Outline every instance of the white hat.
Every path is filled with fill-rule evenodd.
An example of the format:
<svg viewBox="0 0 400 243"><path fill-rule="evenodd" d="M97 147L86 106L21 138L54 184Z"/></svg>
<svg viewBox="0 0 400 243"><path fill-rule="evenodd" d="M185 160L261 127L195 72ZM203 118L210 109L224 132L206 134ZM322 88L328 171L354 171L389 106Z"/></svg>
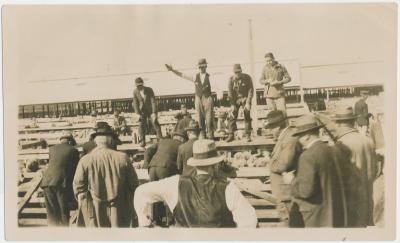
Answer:
<svg viewBox="0 0 400 243"><path fill-rule="evenodd" d="M193 144L193 157L188 159L187 164L191 166L206 166L216 164L224 160L225 156L224 155L220 156L219 156L217 152L215 143L213 140L202 139L195 141Z"/></svg>

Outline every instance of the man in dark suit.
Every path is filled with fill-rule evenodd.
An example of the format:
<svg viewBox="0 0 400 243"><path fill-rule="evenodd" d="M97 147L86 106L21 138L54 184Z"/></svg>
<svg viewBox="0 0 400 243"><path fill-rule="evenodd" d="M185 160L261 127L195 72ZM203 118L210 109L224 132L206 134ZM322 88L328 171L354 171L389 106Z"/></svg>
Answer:
<svg viewBox="0 0 400 243"><path fill-rule="evenodd" d="M369 118L371 115L368 111L368 105L366 102L369 92L364 90L365 91L360 91L361 99L358 100L355 104L354 108L354 112L358 117L356 121L357 123L358 129L361 134L366 135L368 130L369 122Z"/></svg>
<svg viewBox="0 0 400 243"><path fill-rule="evenodd" d="M70 210L70 206L75 202L74 200L72 184L75 172L79 159L79 151L73 147L76 143L71 133L64 133L60 138L60 144L50 147L49 154L49 163L44 175L41 183L44 193L46 207L48 224L50 226L69 226Z"/></svg>
<svg viewBox="0 0 400 243"><path fill-rule="evenodd" d="M144 147L146 143L145 142L146 127L147 127L149 118L152 125L156 133L158 139L161 139L162 137L161 129L157 117L157 108L154 93L152 88L144 86L143 78L139 77L135 79L136 88L133 93L133 106L136 114L140 115L139 124L139 138L141 142L141 146Z"/></svg>
<svg viewBox="0 0 400 243"><path fill-rule="evenodd" d="M191 120L188 127L186 128L187 138L188 136L188 141L183 144L179 146L178 151L177 162L177 166L179 174L180 174L190 175L196 171L193 167L187 165L187 160L193 156L193 144L198 138L200 132L200 128L198 122L194 120Z"/></svg>
<svg viewBox="0 0 400 243"><path fill-rule="evenodd" d="M194 83L195 85L195 108L199 118L199 124L201 129L202 129L200 137L204 139L207 132L207 139L214 139L214 109L213 111L214 104L212 96L210 78L209 80L210 75L207 71L207 62L205 58L200 58L198 64L199 72L193 76L187 75L173 68L172 65L165 64L168 71L170 71L179 76Z"/></svg>
<svg viewBox="0 0 400 243"><path fill-rule="evenodd" d="M179 147L185 140L186 134L182 131L177 131L173 133L172 138L163 138L153 145L147 148L144 155L144 161L143 168L147 168L149 173L150 181L156 181L178 174L177 163L177 156ZM169 218L173 218L167 216L173 216L167 209L162 202L154 204L154 210L153 219L158 225L162 225L163 219L164 217ZM167 226L172 222L166 222Z"/></svg>
<svg viewBox="0 0 400 243"><path fill-rule="evenodd" d="M267 123L265 127L271 130L276 143L271 154L271 158L269 162L270 170L270 177L272 193L277 197L281 203L278 206L281 218L283 222L287 223L288 215L288 211L290 208L291 198L290 189L290 185L284 183L283 181L282 174L295 170L297 167L298 160L302 150L297 138L292 136L295 128L287 126L286 117L284 113L280 110L273 110L267 114Z"/></svg>
<svg viewBox="0 0 400 243"><path fill-rule="evenodd" d="M146 149L144 156L144 162L143 167L149 169L149 175L151 181L159 180L173 175L178 173L176 160L177 161L178 148L185 140L185 135L183 131L178 131L173 133L173 138L165 138L161 139L156 143Z"/></svg>
<svg viewBox="0 0 400 243"><path fill-rule="evenodd" d="M233 68L234 75L230 77L228 88L228 94L231 105L231 114L228 118L228 125L229 135L226 141L230 142L234 140L234 131L237 130L236 122L240 106L244 107L244 115L245 127L246 141L249 142L251 141L251 122L252 120L250 114L251 108L251 104L254 91L252 80L248 74L242 73L242 70L240 64L235 64Z"/></svg>
<svg viewBox="0 0 400 243"><path fill-rule="evenodd" d="M341 227L345 226L345 219L347 216L345 213L347 205L345 201L345 193L341 173L332 149L319 138L319 128L323 127L313 115L305 115L298 118L295 122L295 131L292 136L298 136L299 143L302 145L304 151L300 156L297 170L295 175L291 172L283 174L283 181L288 184L291 184L291 192L293 199L292 207L289 218L289 227Z"/></svg>

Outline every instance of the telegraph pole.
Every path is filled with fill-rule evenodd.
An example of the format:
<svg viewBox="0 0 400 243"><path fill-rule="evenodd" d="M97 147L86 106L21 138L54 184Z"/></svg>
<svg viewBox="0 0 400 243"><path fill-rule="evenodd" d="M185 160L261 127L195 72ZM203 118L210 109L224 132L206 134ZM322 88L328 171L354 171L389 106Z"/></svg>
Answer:
<svg viewBox="0 0 400 243"><path fill-rule="evenodd" d="M248 18L249 37L248 46L249 44L249 49L250 69L250 74L252 78L253 82L254 89L254 93L252 101L251 111L252 123L254 134L256 134L258 126L257 107L257 100L255 84L255 69L254 52L253 39L252 24L252 20Z"/></svg>

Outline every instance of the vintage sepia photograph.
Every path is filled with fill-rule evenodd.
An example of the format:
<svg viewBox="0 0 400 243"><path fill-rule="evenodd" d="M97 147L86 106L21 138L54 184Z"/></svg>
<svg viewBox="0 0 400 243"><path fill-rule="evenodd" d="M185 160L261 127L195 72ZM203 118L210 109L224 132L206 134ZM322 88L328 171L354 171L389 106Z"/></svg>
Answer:
<svg viewBox="0 0 400 243"><path fill-rule="evenodd" d="M5 231L7 240L229 240L368 240L395 240L397 36L397 3L370 2L366 3L311 3L123 5L2 5L2 16L5 184ZM319 238L308 232L318 232Z"/></svg>

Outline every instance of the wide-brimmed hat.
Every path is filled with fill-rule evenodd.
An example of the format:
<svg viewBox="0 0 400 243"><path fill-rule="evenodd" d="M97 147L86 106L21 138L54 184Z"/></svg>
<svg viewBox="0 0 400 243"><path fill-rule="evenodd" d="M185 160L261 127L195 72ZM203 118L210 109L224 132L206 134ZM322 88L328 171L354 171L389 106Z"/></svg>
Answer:
<svg viewBox="0 0 400 243"><path fill-rule="evenodd" d="M190 119L190 121L187 128L184 129L187 131L199 131L201 130L199 126L199 123L196 121L192 119L191 121Z"/></svg>
<svg viewBox="0 0 400 243"><path fill-rule="evenodd" d="M143 85L144 83L143 79L140 77L139 77L135 79L135 82L136 86Z"/></svg>
<svg viewBox="0 0 400 243"><path fill-rule="evenodd" d="M331 118L331 120L336 121L354 120L358 118L358 116L354 114L353 109L352 107L341 107L337 109L335 113Z"/></svg>
<svg viewBox="0 0 400 243"><path fill-rule="evenodd" d="M320 128L325 126L325 125L319 122L317 118L313 115L307 114L308 115L304 115L298 118L294 121L295 131L293 134L293 136L297 136L301 135L310 131L313 131Z"/></svg>
<svg viewBox="0 0 400 243"><path fill-rule="evenodd" d="M207 66L207 62L205 58L200 58L198 61L198 67L206 67Z"/></svg>
<svg viewBox="0 0 400 243"><path fill-rule="evenodd" d="M267 114L266 120L267 120L265 125L263 126L266 128L271 128L286 120L287 119L283 112L280 110L273 110Z"/></svg>
<svg viewBox="0 0 400 243"><path fill-rule="evenodd" d="M191 166L206 166L216 164L224 160L225 156L224 155L220 156L218 154L216 148L215 142L212 140L205 139L201 139L196 141L193 143L193 157L188 159L187 164Z"/></svg>
<svg viewBox="0 0 400 243"><path fill-rule="evenodd" d="M234 72L241 71L242 71L241 65L239 64L234 64L233 69Z"/></svg>

